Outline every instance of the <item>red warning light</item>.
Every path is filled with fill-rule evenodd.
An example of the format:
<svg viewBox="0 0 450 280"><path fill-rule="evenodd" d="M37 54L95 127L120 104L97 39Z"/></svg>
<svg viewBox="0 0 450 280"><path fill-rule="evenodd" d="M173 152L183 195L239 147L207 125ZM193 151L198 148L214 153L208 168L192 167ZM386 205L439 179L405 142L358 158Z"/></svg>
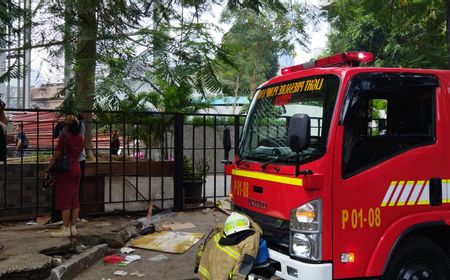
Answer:
<svg viewBox="0 0 450 280"><path fill-rule="evenodd" d="M307 69L318 67L329 67L345 65L354 66L358 66L362 63L373 62L373 54L369 52L345 52L340 54L339 54L328 57L322 58L315 61L283 68L281 70L281 74L283 75Z"/></svg>

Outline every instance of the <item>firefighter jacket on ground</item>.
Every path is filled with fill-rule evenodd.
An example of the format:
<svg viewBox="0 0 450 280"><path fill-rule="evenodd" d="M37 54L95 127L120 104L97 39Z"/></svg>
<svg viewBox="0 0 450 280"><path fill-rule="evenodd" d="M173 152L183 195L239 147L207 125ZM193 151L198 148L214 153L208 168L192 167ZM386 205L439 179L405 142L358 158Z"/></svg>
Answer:
<svg viewBox="0 0 450 280"><path fill-rule="evenodd" d="M257 224L250 219L251 225L251 230L246 232L241 232L234 234L236 238L233 241L233 236L226 237L223 230L223 224L217 224L214 230L207 241L204 249L200 247L197 256L201 257L198 266L198 274L200 279L217 280L225 280L230 279L234 280L243 279L248 275L252 268L258 252L262 231L258 224Z"/></svg>

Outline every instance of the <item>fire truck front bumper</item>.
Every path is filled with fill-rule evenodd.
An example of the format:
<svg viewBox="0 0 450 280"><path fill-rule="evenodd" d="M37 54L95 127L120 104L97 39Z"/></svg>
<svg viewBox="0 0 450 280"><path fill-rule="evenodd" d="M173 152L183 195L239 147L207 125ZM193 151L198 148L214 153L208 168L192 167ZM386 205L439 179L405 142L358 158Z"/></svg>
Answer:
<svg viewBox="0 0 450 280"><path fill-rule="evenodd" d="M269 258L276 263L277 271L276 269L275 275L281 278L289 280L332 280L332 263L313 264L307 263L292 259L287 255L278 252L271 249L269 249Z"/></svg>

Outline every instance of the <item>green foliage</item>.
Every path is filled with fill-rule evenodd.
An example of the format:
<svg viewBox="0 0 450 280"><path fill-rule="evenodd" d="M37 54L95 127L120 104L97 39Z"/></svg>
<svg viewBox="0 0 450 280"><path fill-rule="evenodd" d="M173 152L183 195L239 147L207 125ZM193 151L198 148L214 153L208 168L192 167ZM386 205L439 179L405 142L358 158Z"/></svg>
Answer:
<svg viewBox="0 0 450 280"><path fill-rule="evenodd" d="M173 115L169 114L153 113L149 112L152 107L151 98L148 93L142 92L138 94L128 94L122 99L116 96L110 96L113 98L98 101L95 108L97 118L99 122L107 125L109 130L109 125L118 130L119 135L126 135L132 139L142 139L147 147L156 146L160 146L165 134L169 130L173 121Z"/></svg>
<svg viewBox="0 0 450 280"><path fill-rule="evenodd" d="M304 29L306 22L318 20L317 11L308 6L290 3L285 9L264 11L257 13L252 9L227 10L223 13L221 21L232 25L231 29L223 36L222 46L231 56L233 64L223 63L219 58L220 72L219 80L223 83L223 95L244 95L252 97L256 89L260 84L276 75L279 67L278 62L278 57L283 54L294 54L294 41L306 48L309 42L309 38Z"/></svg>
<svg viewBox="0 0 450 280"><path fill-rule="evenodd" d="M37 20L41 29L36 29L35 43L45 45L49 43L50 59L56 61L65 55L65 61L70 64L74 77L74 87L67 89L75 92L76 99L84 109L92 109L93 97L101 108L108 100L113 106L117 106L121 98L115 95L130 95L139 92L137 84L146 83L158 93L164 92L170 96L167 86L202 94L218 92L222 86L216 76L217 69L216 58L226 63L230 62L227 52L215 43L209 33L218 31L218 26L203 23L201 19L204 13L210 10L213 5L226 3L231 10L250 9L261 14L269 9L280 11L287 11L280 1L255 0L249 1L217 1L194 0L172 2L135 0L125 1L55 0L41 3L35 13L41 15ZM159 88L162 83L166 88Z"/></svg>
<svg viewBox="0 0 450 280"><path fill-rule="evenodd" d="M183 180L190 181L197 181L204 180L206 173L209 169L209 165L208 165L207 161L200 159L194 161L191 159L185 156L183 156L183 169L184 171L183 176Z"/></svg>
<svg viewBox="0 0 450 280"><path fill-rule="evenodd" d="M192 87L188 84L184 82L178 85L176 84L171 84L163 80L159 80L157 84L159 85L159 90L156 90L149 93L148 98L149 102L153 105L156 110L162 112L168 112L172 113L176 112L189 113L193 113L197 112L201 109L205 109L210 107L209 103L201 99L200 96L195 97Z"/></svg>
<svg viewBox="0 0 450 280"><path fill-rule="evenodd" d="M28 17L28 13L20 6L15 1L11 0L2 0L0 3L0 49L16 46L17 42L17 37L20 33L23 26L25 26L24 22L24 18ZM15 78L19 78L21 75L18 62L16 59L12 64L7 67L5 73L1 73L0 78L0 84L10 79ZM10 55L19 54L19 51L8 54ZM18 27L19 18L23 25Z"/></svg>
<svg viewBox="0 0 450 280"><path fill-rule="evenodd" d="M250 11L243 11L236 15L235 23L227 34L224 35L222 45L232 55L234 66L223 65L222 78L224 84L223 93L226 95L235 95L236 87L238 87L239 95L243 95L252 96L257 85L261 83L274 75L278 65L277 59L279 50L277 42L274 41L272 32L273 26L267 17L259 16Z"/></svg>
<svg viewBox="0 0 450 280"><path fill-rule="evenodd" d="M387 110L387 100L385 99L374 99L373 102L372 107L373 105L373 114L372 118L374 119L378 119L381 118L381 113L383 110L386 114Z"/></svg>
<svg viewBox="0 0 450 280"><path fill-rule="evenodd" d="M330 49L335 50L362 50L371 52L376 54L382 47L384 40L386 36L385 32L382 27L374 18L373 13L368 15L363 15L360 20L349 26L347 32L352 36L342 36L342 34L338 32L332 33L329 38L330 44Z"/></svg>
<svg viewBox="0 0 450 280"><path fill-rule="evenodd" d="M249 9L253 10L254 11L258 14L259 14L266 10L271 10L279 12L286 12L287 10L285 6L280 1L276 0L266 0L262 1L248 0L229 0L227 3L228 8L231 10L236 10L240 8Z"/></svg>
<svg viewBox="0 0 450 280"><path fill-rule="evenodd" d="M264 53L264 59L255 70L254 76L259 76L263 79L274 74L276 69L276 58L280 51L293 51L285 37L282 41L273 27L284 32L281 36L292 33L292 29L302 32L303 24L297 16L294 8L283 4L278 0L240 0L212 1L198 0L168 1L125 0L109 1L73 0L52 0L38 2L34 5L31 20L33 27L31 47L42 46L49 55L45 55L52 66L65 70L65 77L72 77L71 86L67 88L66 96L73 96L73 100L63 107L68 108L75 102L82 110L89 110L95 107L119 107L123 97L141 92L140 85L144 83L153 89L150 94L166 94L168 99L174 90L178 92L194 92L203 95L216 93L222 89L222 83L217 76L218 69L232 64L229 51L234 49L215 44L210 33L220 31L216 25L203 23L202 16L212 8L218 5L227 6L230 14L240 10L251 11L256 21L259 14L264 20L264 33L270 32L271 38L265 41L261 39L263 34L246 33L261 44L266 42L275 43L279 46L270 46L271 53ZM6 37L3 31L5 26L10 26L22 12L14 1L7 0L0 3L0 46ZM188 97L182 102L169 102L161 107L181 109L180 104L187 102ZM249 92L260 82L253 78ZM12 68L6 74L13 76L19 73ZM277 22L273 25L270 20L275 18ZM186 110L193 111L194 105ZM63 57L65 65L60 65Z"/></svg>
<svg viewBox="0 0 450 280"><path fill-rule="evenodd" d="M332 27L332 31L329 37L329 54L347 51L363 50L373 52L376 58L375 65L387 67L436 68L448 68L447 62L448 56L445 24L446 20L446 9L444 1L432 0L424 0L408 1L400 0L390 1L384 0L380 1L362 0L334 0L325 9L328 13L328 17Z"/></svg>
<svg viewBox="0 0 450 280"><path fill-rule="evenodd" d="M0 46L3 47L10 43L9 39L7 31L9 27L11 32L15 33L19 32L16 25L12 24L24 15L25 11L18 5L17 5L16 1L10 0L4 0L0 2Z"/></svg>

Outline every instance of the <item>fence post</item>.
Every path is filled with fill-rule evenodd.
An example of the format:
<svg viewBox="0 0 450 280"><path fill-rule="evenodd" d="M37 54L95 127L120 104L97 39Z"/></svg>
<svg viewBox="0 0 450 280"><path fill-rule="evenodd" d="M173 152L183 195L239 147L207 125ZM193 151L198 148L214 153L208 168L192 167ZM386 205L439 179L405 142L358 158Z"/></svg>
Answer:
<svg viewBox="0 0 450 280"><path fill-rule="evenodd" d="M174 211L179 211L183 210L184 203L183 198L183 144L184 146L183 140L183 136L184 116L180 113L176 113L174 117L174 173L173 177L174 181Z"/></svg>

